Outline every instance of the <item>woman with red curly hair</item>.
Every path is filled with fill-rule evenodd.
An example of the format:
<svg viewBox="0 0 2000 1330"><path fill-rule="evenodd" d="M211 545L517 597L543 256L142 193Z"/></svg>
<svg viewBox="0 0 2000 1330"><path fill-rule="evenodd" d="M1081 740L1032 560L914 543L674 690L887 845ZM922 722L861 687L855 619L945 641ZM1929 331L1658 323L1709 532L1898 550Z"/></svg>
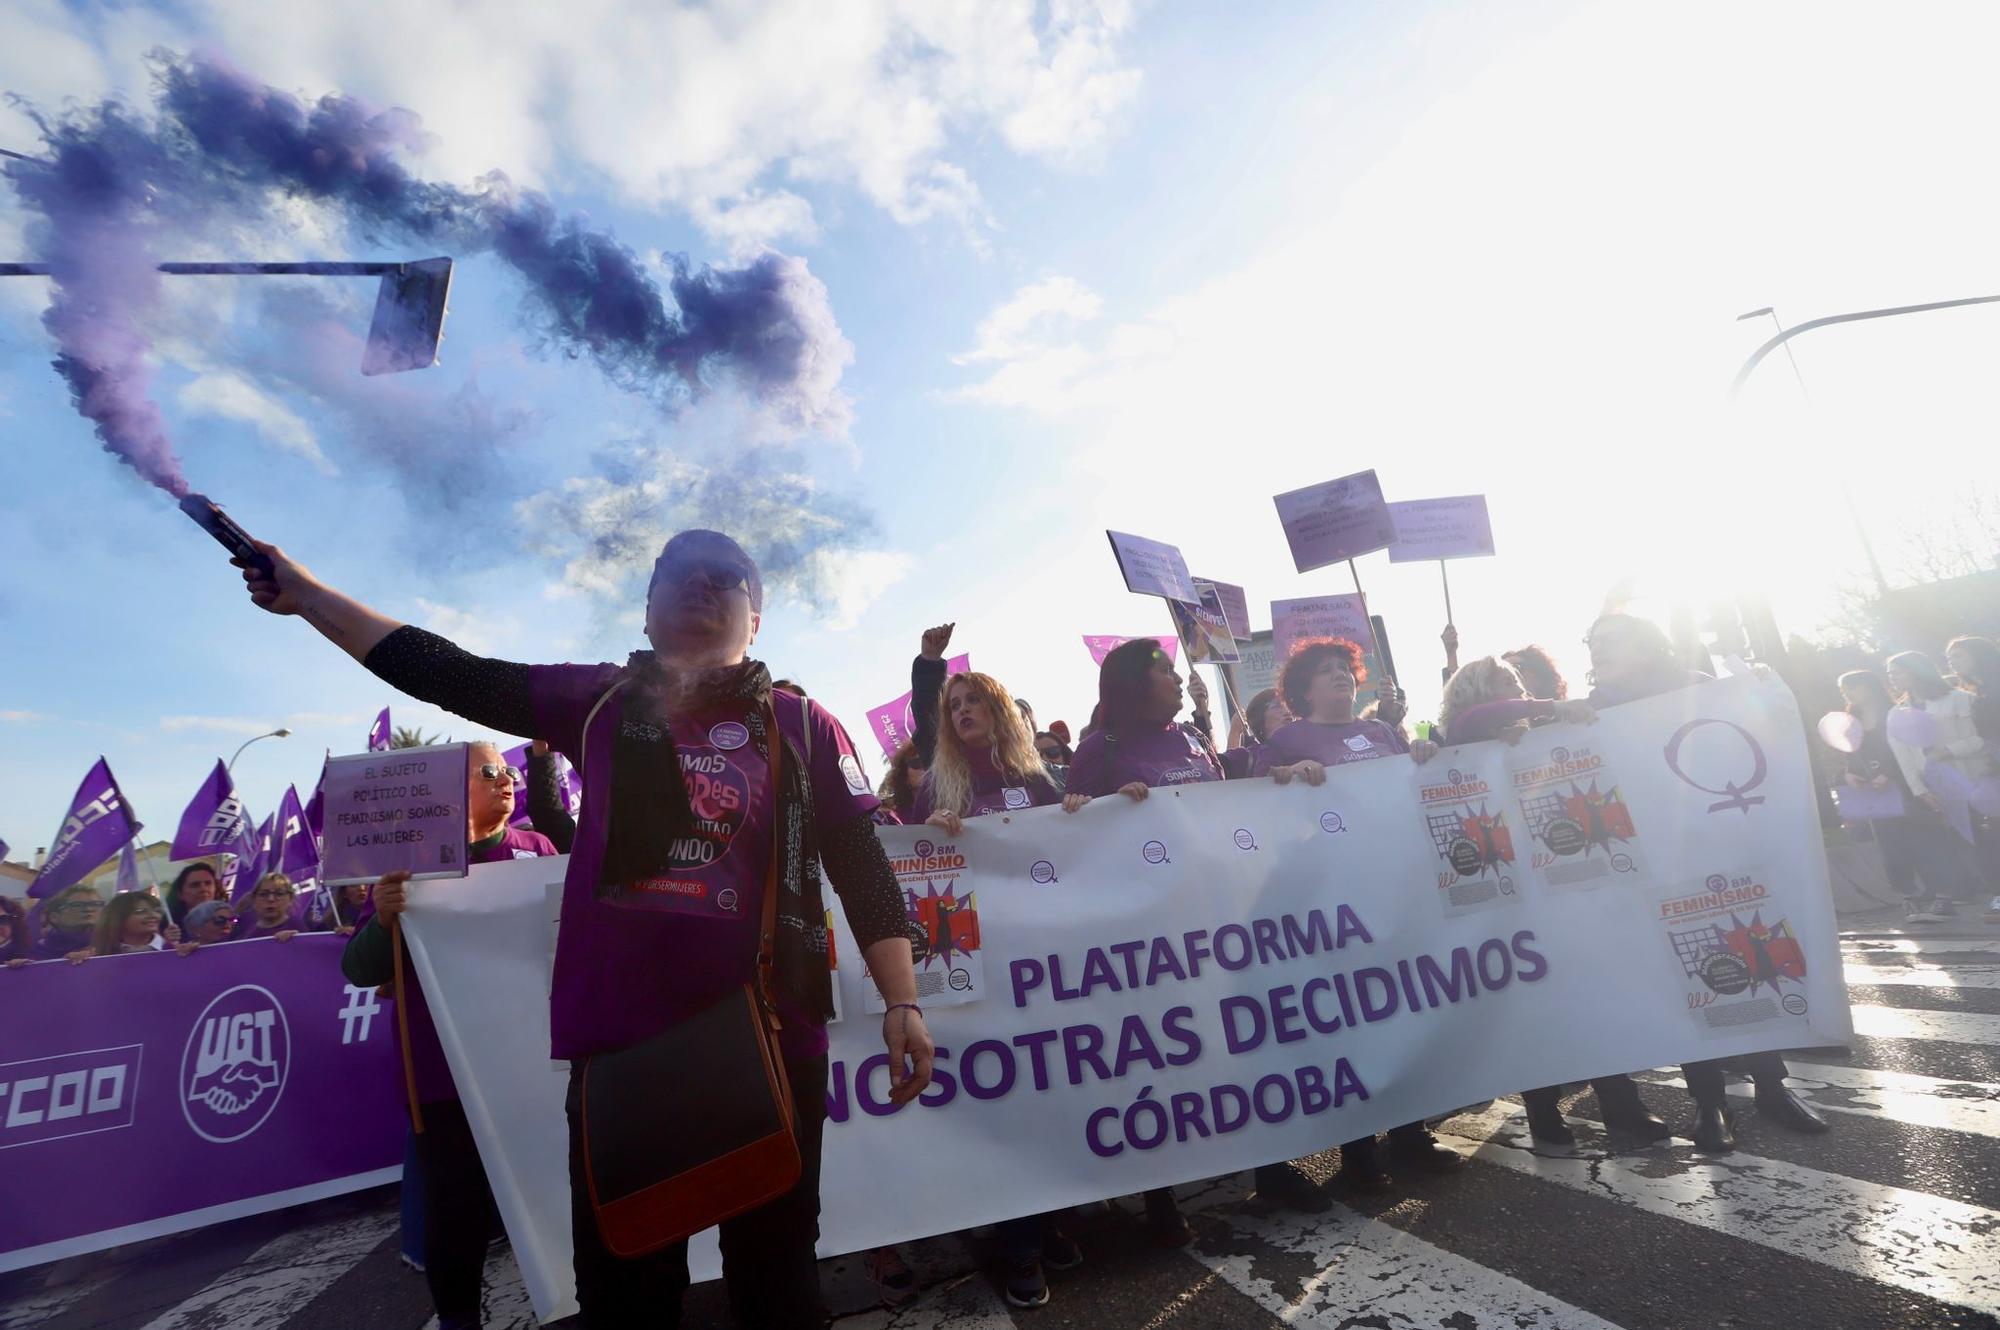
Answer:
<svg viewBox="0 0 2000 1330"><path fill-rule="evenodd" d="M1325 782L1326 767L1405 754L1418 763L1429 760L1437 746L1425 739L1409 744L1388 723L1355 718L1356 689L1367 677L1360 646L1346 639L1318 638L1298 642L1283 665L1277 686L1287 708L1298 719L1273 731L1268 742L1257 749L1254 770L1284 784L1295 777L1312 786ZM1436 1141L1422 1120L1389 1130L1389 1155L1400 1164L1423 1172L1446 1173L1465 1168L1465 1158ZM1378 1194L1388 1191L1393 1184L1380 1159L1376 1139L1372 1136L1342 1144L1341 1178L1354 1190Z"/></svg>

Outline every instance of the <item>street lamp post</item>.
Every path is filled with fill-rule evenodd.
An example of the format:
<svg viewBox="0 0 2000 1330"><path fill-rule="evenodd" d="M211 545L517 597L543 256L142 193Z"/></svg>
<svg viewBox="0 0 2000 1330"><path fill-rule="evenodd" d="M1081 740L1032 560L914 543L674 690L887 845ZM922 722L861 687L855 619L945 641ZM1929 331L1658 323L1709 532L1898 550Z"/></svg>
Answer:
<svg viewBox="0 0 2000 1330"><path fill-rule="evenodd" d="M1758 351L1740 372L1732 390L1732 397L1758 361L1774 346L1782 344L1802 397L1809 410L1814 404L1789 340L1792 334L1787 332L1773 307L1765 307L1736 316L1738 322L1769 316L1779 334ZM1881 565L1844 471L1837 470L1841 494L1879 592L1886 595L1889 588ZM1837 320L1821 320L1801 326L1795 332Z"/></svg>
<svg viewBox="0 0 2000 1330"><path fill-rule="evenodd" d="M233 773L234 763L251 744L267 738L285 738L290 737L291 733L288 728L280 727L272 731L259 735L247 740L239 747L226 764L226 771Z"/></svg>

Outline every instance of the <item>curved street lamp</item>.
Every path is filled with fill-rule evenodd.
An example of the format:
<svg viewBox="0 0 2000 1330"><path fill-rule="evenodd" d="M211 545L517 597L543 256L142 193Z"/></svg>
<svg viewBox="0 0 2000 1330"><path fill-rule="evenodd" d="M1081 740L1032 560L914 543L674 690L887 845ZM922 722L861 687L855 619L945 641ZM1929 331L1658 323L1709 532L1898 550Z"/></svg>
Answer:
<svg viewBox="0 0 2000 1330"><path fill-rule="evenodd" d="M289 738L292 732L287 728L281 727L272 731L259 735L247 740L239 747L226 764L226 770L233 773L234 763L251 744L267 738Z"/></svg>

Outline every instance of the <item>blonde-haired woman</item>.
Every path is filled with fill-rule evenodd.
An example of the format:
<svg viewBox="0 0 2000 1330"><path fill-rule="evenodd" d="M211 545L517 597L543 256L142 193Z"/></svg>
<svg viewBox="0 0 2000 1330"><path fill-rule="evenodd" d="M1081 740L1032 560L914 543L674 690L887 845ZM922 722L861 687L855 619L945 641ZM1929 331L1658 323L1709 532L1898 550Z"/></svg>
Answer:
<svg viewBox="0 0 2000 1330"><path fill-rule="evenodd" d="M100 915L93 937L93 955L104 956L159 950L165 945L162 935L164 908L160 901L144 893L133 891L116 895Z"/></svg>
<svg viewBox="0 0 2000 1330"><path fill-rule="evenodd" d="M1516 743L1531 725L1553 721L1589 724L1597 718L1589 702L1531 698L1519 673L1510 664L1490 655L1467 663L1451 675L1444 688L1438 721L1446 743L1460 745L1497 739Z"/></svg>
<svg viewBox="0 0 2000 1330"><path fill-rule="evenodd" d="M297 935L299 928L293 917L296 901L296 890L290 878L282 872L269 872L260 877L250 894L251 911L249 921L236 935L235 941L273 936L280 941L288 941Z"/></svg>
<svg viewBox="0 0 2000 1330"><path fill-rule="evenodd" d="M976 671L951 676L942 693L935 753L915 796L909 822L936 826L951 836L961 833L964 818L1060 803L1072 813L1089 801L1086 795L1065 796L1034 744L1033 737L1008 690L993 677Z"/></svg>

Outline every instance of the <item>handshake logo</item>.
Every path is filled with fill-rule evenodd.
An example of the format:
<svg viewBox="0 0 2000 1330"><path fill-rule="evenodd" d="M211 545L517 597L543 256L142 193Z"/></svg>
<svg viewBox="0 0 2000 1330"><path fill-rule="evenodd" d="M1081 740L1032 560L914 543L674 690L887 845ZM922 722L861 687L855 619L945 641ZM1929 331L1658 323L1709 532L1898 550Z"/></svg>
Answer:
<svg viewBox="0 0 2000 1330"><path fill-rule="evenodd" d="M249 1136L269 1118L284 1090L290 1055L289 1031L282 1007L267 989L246 983L228 990L209 1002L191 1032L181 1065L179 1082L184 1116L196 1134L214 1143L227 1143Z"/></svg>

